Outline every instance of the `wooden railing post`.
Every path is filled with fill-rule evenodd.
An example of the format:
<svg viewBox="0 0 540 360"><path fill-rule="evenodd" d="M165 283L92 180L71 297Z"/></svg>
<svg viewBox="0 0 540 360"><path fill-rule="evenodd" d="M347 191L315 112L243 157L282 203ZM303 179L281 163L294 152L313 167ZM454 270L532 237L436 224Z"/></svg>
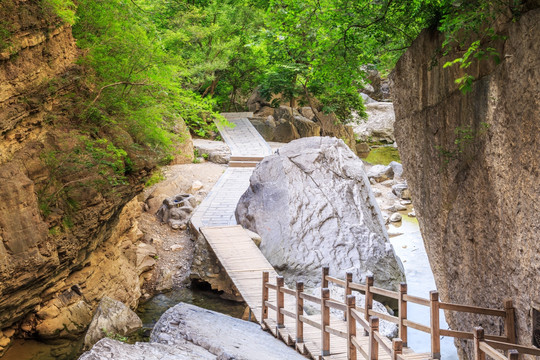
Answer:
<svg viewBox="0 0 540 360"><path fill-rule="evenodd" d="M440 350L440 335L439 312L439 293L436 291L430 291L430 312L431 314L430 319L431 341L431 359L441 359Z"/></svg>
<svg viewBox="0 0 540 360"><path fill-rule="evenodd" d="M330 310L325 301L330 298L329 288L322 288L321 291L321 341L322 347L321 356L328 356L330 353L330 333L326 331L326 327L330 325Z"/></svg>
<svg viewBox="0 0 540 360"><path fill-rule="evenodd" d="M484 340L484 329L481 327L476 327L473 329L474 339L474 360L486 360L486 356L484 352L480 349L480 342Z"/></svg>
<svg viewBox="0 0 540 360"><path fill-rule="evenodd" d="M266 305L266 301L268 301L269 297L269 290L266 285L266 284L269 280L269 272L265 270L262 274L262 299L261 320L261 327L262 325L265 329L264 320L268 318L268 309Z"/></svg>
<svg viewBox="0 0 540 360"><path fill-rule="evenodd" d="M351 283L353 278L353 274L351 272L347 272L346 274L345 283L345 292L344 297L345 301L345 305L347 305L347 301L348 296L352 294L352 290L350 287L350 283ZM347 313L343 313L345 322L347 319Z"/></svg>
<svg viewBox="0 0 540 360"><path fill-rule="evenodd" d="M516 343L515 324L515 310L513 306L513 302L511 298L504 301L504 306L506 314L505 319L505 334L509 343Z"/></svg>
<svg viewBox="0 0 540 360"><path fill-rule="evenodd" d="M277 308L277 318L276 320L278 329L279 328L283 328L284 326L284 316L281 312L281 309L285 308L284 307L284 294L281 290L281 289L284 285L284 280L283 276L276 276Z"/></svg>
<svg viewBox="0 0 540 360"><path fill-rule="evenodd" d="M368 324L370 323L370 319L369 310L371 310L373 306L373 295L371 292L371 287L372 287L374 283L374 279L373 275L368 275L370 276L366 276L366 281L365 302L365 319ZM365 331L364 333L367 337L368 333L369 332Z"/></svg>
<svg viewBox="0 0 540 360"><path fill-rule="evenodd" d="M357 353L356 348L352 341L352 337L356 337L356 321L352 315L352 310L356 308L356 297L350 294L346 296L347 310L347 327L348 331L347 342L347 360L357 360Z"/></svg>
<svg viewBox="0 0 540 360"><path fill-rule="evenodd" d="M301 297L302 292L303 294L304 288L304 283L300 281L296 283L296 305L297 303L296 310L296 343L303 343L303 323L300 318L304 312L304 301Z"/></svg>
<svg viewBox="0 0 540 360"><path fill-rule="evenodd" d="M407 301L403 298L407 293L407 283L401 283L399 290L399 300L398 304L399 320L399 337L402 341L402 346L407 347L408 338L407 335L407 327L404 323L407 318Z"/></svg>
<svg viewBox="0 0 540 360"><path fill-rule="evenodd" d="M398 355L401 355L403 351L403 344L402 339L398 338L394 338L392 341L392 360L396 360L398 359Z"/></svg>
<svg viewBox="0 0 540 360"><path fill-rule="evenodd" d="M329 275L329 267L325 266L326 267L322 267L322 277L321 288L327 288L329 287L329 283L326 277Z"/></svg>
<svg viewBox="0 0 540 360"><path fill-rule="evenodd" d="M519 356L519 355L518 351L514 350L508 350L508 359L511 360L518 360Z"/></svg>
<svg viewBox="0 0 540 360"><path fill-rule="evenodd" d="M379 351L378 347L378 343L374 333L379 331L379 321L378 317L371 317L369 321L370 326L369 337L369 360L378 360L378 355Z"/></svg>

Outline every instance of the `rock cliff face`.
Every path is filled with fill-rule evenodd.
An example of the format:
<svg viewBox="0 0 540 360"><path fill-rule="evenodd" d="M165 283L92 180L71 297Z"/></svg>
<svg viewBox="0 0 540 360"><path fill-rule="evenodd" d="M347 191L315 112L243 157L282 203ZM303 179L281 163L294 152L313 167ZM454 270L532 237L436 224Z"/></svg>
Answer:
<svg viewBox="0 0 540 360"><path fill-rule="evenodd" d="M60 154L81 137L61 95L78 91L77 79L83 70L73 64L78 54L70 28L44 12L39 1L11 0L0 3L1 33L0 54L0 344L7 345L11 336L36 336L44 338L70 337L83 331L91 320L93 310L102 296L107 295L135 307L141 294L141 284L147 271L153 266L153 248L143 243L135 219L141 211L141 204L136 200L131 201L136 193L141 190L140 180L149 169L144 160L136 159L136 170L126 178L127 185L119 186L114 193L90 187L71 187L89 174L67 174L62 162L55 168L47 165L46 155L53 152ZM73 212L57 201L47 201L47 210L44 206L43 195L56 195L69 188ZM53 180L58 188L51 191ZM7 346L0 346L1 355ZM126 133L118 134L130 140Z"/></svg>
<svg viewBox="0 0 540 360"><path fill-rule="evenodd" d="M523 13L519 21L500 26L500 32L509 38L496 46L503 60L498 66L487 59L470 67L475 77L471 92L465 95L460 92L453 80L461 76L458 69L441 67L449 59L436 57L443 38L436 33L425 31L397 63L393 91L396 114L396 136L419 222L439 291L443 300L465 304L501 308L505 298L513 298L516 309L518 341L524 344L532 343L532 308L540 308L540 219L540 166L538 160L540 152L540 45L540 8ZM472 315L447 313L452 329L460 330L481 324L491 333L500 333L499 320L476 317Z"/></svg>

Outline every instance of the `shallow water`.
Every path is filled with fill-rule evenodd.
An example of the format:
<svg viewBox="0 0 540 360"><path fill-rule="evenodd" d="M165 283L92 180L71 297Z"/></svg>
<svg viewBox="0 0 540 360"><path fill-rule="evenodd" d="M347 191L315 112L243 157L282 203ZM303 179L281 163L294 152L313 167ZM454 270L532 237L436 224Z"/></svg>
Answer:
<svg viewBox="0 0 540 360"><path fill-rule="evenodd" d="M247 305L244 304L220 298L218 294L214 292L205 290L184 288L184 289L177 290L157 295L141 305L136 311L143 323L143 331L131 337L127 342L143 341L147 340L151 330L162 314L167 310L180 302L189 303L200 307L219 312L235 317L241 318ZM64 341L52 343L46 343L34 340L16 340L1 360L71 360L76 359L80 356L82 343L83 338L75 341Z"/></svg>
<svg viewBox="0 0 540 360"><path fill-rule="evenodd" d="M390 240L397 255L401 258L405 271L409 294L425 298L429 298L429 291L436 289L436 286L417 221L415 218L409 218L404 211L402 214L403 220L399 226L390 225L389 231L402 233L404 234L390 238ZM430 335L414 329L408 328L408 346L417 352L430 352ZM430 317L429 308L416 304L409 303L407 310L408 319L429 326L430 324ZM441 358L445 360L457 360L458 358L456 349L453 338L445 337L441 337ZM444 329L448 328L442 309L440 312L440 327Z"/></svg>

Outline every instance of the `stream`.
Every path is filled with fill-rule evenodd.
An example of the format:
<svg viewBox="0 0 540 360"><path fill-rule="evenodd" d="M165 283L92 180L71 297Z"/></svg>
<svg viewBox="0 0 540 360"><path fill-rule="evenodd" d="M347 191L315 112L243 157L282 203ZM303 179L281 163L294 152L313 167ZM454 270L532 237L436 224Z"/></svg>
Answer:
<svg viewBox="0 0 540 360"><path fill-rule="evenodd" d="M420 231L417 219L408 217L405 210L402 214L403 218L402 222L395 225L391 224L389 231L395 233L402 233L402 235L390 237L390 240L397 254L403 262L409 294L425 298L429 298L429 291L436 289L435 281L433 275L425 249L423 240ZM429 334L410 328L408 328L408 346L418 353L429 352L431 347L430 338ZM429 326L430 324L430 316L429 309L424 306L412 303L408 303L407 312L407 318L413 321ZM454 344L454 339L449 337L441 337L441 358L445 360L458 360L457 350ZM440 327L444 329L448 329L448 325L445 319L444 313L441 309L440 314Z"/></svg>
<svg viewBox="0 0 540 360"><path fill-rule="evenodd" d="M241 319L245 309L245 304L223 299L215 292L202 289L192 288L183 288L177 290L159 294L139 306L136 312L143 322L143 327L142 331L130 337L128 342L133 343L137 341L148 341L151 330L162 314L168 309L181 302L192 304L200 307L219 312ZM16 340L0 360L72 360L76 359L80 356L82 344L84 337L74 340L64 340L47 343L41 341L20 339Z"/></svg>

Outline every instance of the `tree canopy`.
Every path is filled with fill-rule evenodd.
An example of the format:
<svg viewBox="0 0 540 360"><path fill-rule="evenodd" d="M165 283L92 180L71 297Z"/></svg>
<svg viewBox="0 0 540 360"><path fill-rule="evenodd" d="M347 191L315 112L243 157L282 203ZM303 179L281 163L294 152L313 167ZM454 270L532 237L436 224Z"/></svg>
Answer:
<svg viewBox="0 0 540 360"><path fill-rule="evenodd" d="M75 3L70 0L42 0L44 9L55 13L73 25L73 31L80 47L86 51L80 63L91 69L88 81L94 84L94 97L88 100L85 117L93 121L121 121L140 142L150 146L167 148L174 139L174 119L182 118L197 136L210 136L214 130L213 120L220 118L217 111L242 111L250 91L259 86L263 95L269 98L276 93L291 104L317 97L326 112L335 112L340 120L346 121L354 110L362 114L363 106L358 90L366 83L366 64L386 74L421 31L427 28L438 29L446 35L443 51L458 48L461 55L446 66L458 65L466 69L474 57L498 55L487 45L494 36L493 23L502 15L517 16L523 4L517 0L406 0L154 0L80 0ZM465 77L459 80L465 88L472 79Z"/></svg>

